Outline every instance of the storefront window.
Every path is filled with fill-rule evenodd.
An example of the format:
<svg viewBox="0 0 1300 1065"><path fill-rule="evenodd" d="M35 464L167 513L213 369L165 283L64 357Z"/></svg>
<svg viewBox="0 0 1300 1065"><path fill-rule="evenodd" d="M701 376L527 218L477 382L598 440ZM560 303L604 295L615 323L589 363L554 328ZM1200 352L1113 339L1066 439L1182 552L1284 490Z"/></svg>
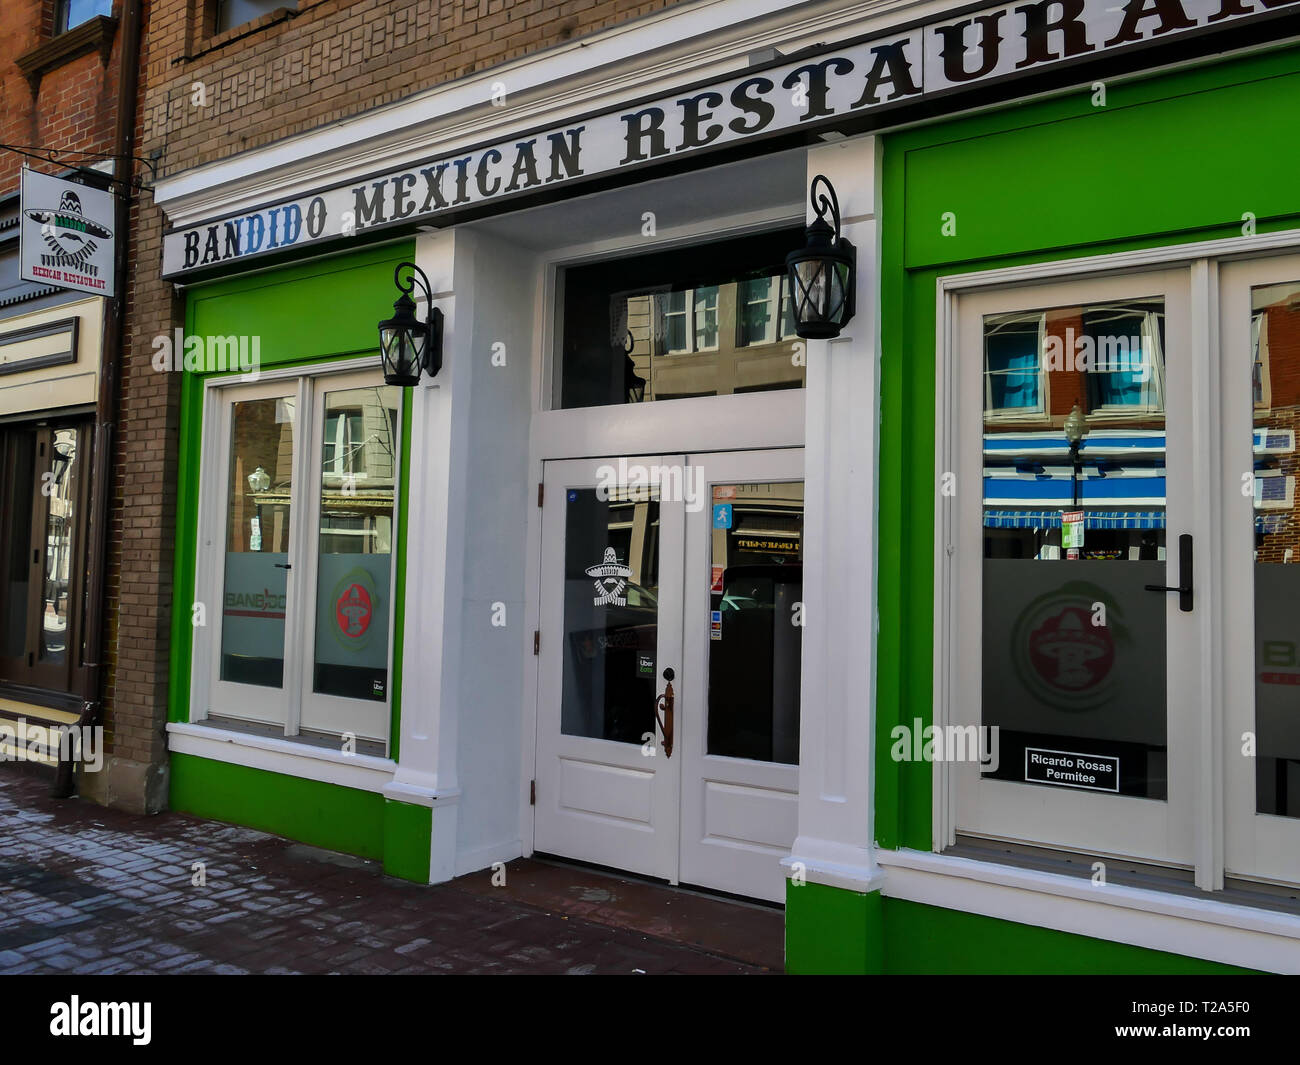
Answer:
<svg viewBox="0 0 1300 1065"><path fill-rule="evenodd" d="M797 388L804 385L803 346L794 335L788 293L783 281L785 253L802 244L803 230L782 231L566 270L557 405L567 408Z"/></svg>
<svg viewBox="0 0 1300 1065"><path fill-rule="evenodd" d="M270 397L237 402L232 405L228 465L226 547L220 678L231 682L277 688L283 683L286 607L293 487L295 397Z"/></svg>
<svg viewBox="0 0 1300 1065"><path fill-rule="evenodd" d="M75 690L81 656L76 652L80 620L77 609L84 585L85 519L85 455L90 429L84 422L60 425L16 426L0 430L0 558L3 564L3 603L0 607L0 680L61 693Z"/></svg>
<svg viewBox="0 0 1300 1065"><path fill-rule="evenodd" d="M388 690L388 626L400 395L398 387L380 386L327 392L324 398L324 428L319 485L319 529L314 676L314 692L347 698L384 700Z"/></svg>

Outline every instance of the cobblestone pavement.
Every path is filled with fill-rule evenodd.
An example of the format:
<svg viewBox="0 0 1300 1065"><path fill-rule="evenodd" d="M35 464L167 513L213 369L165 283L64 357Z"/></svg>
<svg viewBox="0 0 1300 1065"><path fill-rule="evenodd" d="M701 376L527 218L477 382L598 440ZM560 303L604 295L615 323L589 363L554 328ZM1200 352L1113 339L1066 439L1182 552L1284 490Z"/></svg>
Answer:
<svg viewBox="0 0 1300 1065"><path fill-rule="evenodd" d="M42 774L0 766L0 974L45 973L127 974L148 973L752 973L772 970L625 928L616 928L456 883L428 887L384 877L378 864L300 845L268 834L179 814L138 817L76 800L57 802L47 797L48 781ZM204 862L206 886L192 885L195 862Z"/></svg>

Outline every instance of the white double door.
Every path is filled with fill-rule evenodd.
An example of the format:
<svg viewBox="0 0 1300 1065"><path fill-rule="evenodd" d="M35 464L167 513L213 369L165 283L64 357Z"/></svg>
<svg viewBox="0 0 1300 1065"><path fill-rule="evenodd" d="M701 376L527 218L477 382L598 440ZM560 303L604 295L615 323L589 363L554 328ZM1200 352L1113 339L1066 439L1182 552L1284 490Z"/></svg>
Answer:
<svg viewBox="0 0 1300 1065"><path fill-rule="evenodd" d="M776 901L784 899L783 858L796 835L802 583L803 461L800 449L755 452L548 461L544 472L534 850L735 894ZM660 699L672 684L672 715Z"/></svg>

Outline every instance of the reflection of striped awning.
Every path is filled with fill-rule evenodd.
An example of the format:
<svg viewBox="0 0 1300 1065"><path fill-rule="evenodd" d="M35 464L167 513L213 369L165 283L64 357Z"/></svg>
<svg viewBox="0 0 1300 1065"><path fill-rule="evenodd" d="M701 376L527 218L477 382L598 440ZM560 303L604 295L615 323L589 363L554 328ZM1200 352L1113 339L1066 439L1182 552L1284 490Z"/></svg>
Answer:
<svg viewBox="0 0 1300 1065"><path fill-rule="evenodd" d="M1093 511L1085 511L1085 530L1132 529L1165 529L1165 513L1155 511ZM990 528L1035 528L1039 529L1058 528L1062 525L1062 512L1058 510L984 510L984 526Z"/></svg>
<svg viewBox="0 0 1300 1065"><path fill-rule="evenodd" d="M1140 511L1086 511L1085 516L1085 530L1146 529L1165 529L1166 521L1164 512ZM1018 528L1051 529L1059 528L1062 523L1061 510L1009 510L985 509L984 514L984 526L988 528ZM1255 531L1259 534L1277 534L1286 531L1286 514L1264 514L1255 516Z"/></svg>

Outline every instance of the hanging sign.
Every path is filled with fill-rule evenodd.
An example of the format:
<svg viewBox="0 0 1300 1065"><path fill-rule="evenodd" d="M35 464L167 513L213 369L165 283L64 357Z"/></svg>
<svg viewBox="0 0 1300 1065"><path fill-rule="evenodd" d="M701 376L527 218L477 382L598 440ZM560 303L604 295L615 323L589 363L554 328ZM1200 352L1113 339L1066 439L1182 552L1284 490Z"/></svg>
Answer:
<svg viewBox="0 0 1300 1065"><path fill-rule="evenodd" d="M832 127L840 120L1027 73L1059 63L1087 59L1248 20L1258 20L1300 4L1300 0L1071 0L1064 4L1017 2L955 17L950 16L654 100L377 173L366 178L170 232L164 240L163 275L169 278L376 229L453 221L466 211L596 176L607 175L771 135Z"/></svg>
<svg viewBox="0 0 1300 1065"><path fill-rule="evenodd" d="M107 296L114 295L114 196L108 192L24 168L21 177L20 238L20 277L24 280Z"/></svg>

